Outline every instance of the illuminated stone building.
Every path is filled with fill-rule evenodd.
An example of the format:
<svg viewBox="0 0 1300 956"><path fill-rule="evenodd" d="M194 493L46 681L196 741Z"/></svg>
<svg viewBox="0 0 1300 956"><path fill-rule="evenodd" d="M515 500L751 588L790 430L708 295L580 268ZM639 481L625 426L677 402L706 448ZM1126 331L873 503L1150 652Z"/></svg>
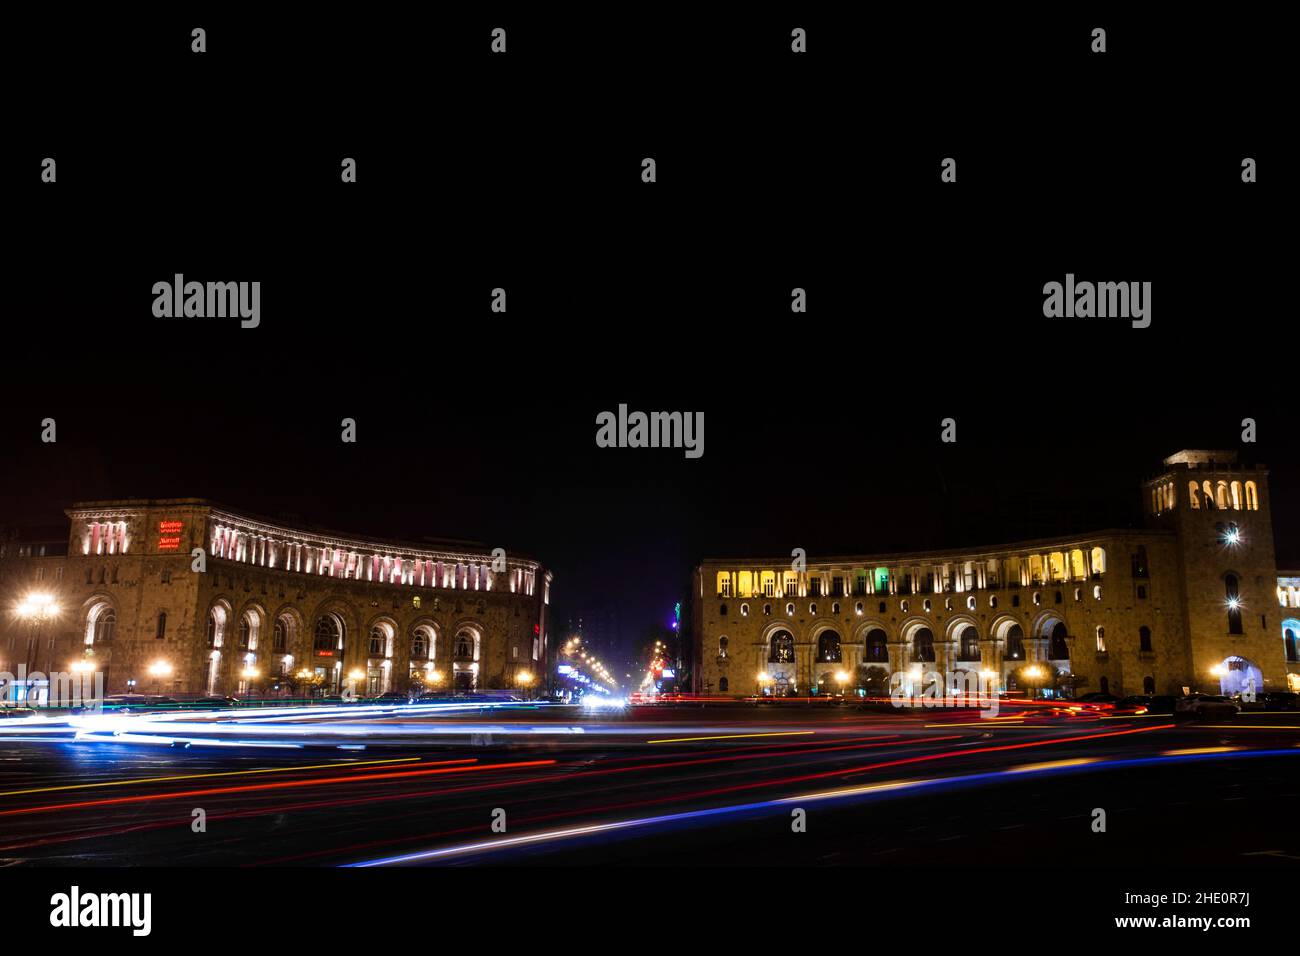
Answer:
<svg viewBox="0 0 1300 956"><path fill-rule="evenodd" d="M352 691L367 696L419 685L462 690L516 687L543 676L551 574L532 559L467 543L386 541L295 527L235 513L198 499L91 501L67 509L72 528L64 541L27 541L13 533L0 541L0 670L67 670L74 663L102 672L107 693L139 692L181 695ZM35 625L15 611L32 594L49 595L58 612L35 637Z"/></svg>
<svg viewBox="0 0 1300 956"><path fill-rule="evenodd" d="M1236 694L1253 680L1257 691L1300 689L1300 573L1277 570L1266 469L1239 465L1235 451L1182 451L1166 459L1160 474L1144 483L1145 528L943 551L807 558L806 569L796 571L788 558L706 560L694 570L694 623L697 691L737 695L825 692L907 685L930 673L976 672L1008 689L1031 663L1060 687L1086 692L1182 694L1184 689Z"/></svg>

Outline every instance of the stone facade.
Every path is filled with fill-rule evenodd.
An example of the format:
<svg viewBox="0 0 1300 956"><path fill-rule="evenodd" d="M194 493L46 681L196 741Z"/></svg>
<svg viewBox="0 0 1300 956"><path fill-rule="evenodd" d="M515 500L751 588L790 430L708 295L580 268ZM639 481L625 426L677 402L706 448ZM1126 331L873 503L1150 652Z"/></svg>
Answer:
<svg viewBox="0 0 1300 956"><path fill-rule="evenodd" d="M975 549L809 559L797 570L788 559L709 559L696 567L693 587L696 691L734 696L879 687L881 679L915 686L927 672L979 674L1003 688L1014 687L1020 668L1035 663L1077 694L1099 691L1115 694L1206 692L1236 693L1253 678L1257 690L1300 690L1300 663L1291 634L1300 639L1296 580L1276 568L1265 468L1239 466L1234 452L1183 451L1166 459L1161 473L1144 484L1145 527Z"/></svg>
<svg viewBox="0 0 1300 956"><path fill-rule="evenodd" d="M442 689L510 688L545 677L550 574L534 560L467 544L380 541L292 527L230 512L198 499L83 502L66 510L72 525L64 547L55 542L27 545L10 535L0 553L0 588L13 608L28 594L48 594L58 613L40 624L11 612L0 618L0 670L65 671L74 663L102 672L107 694L131 691L180 695L341 691L350 685L360 696L407 689L415 683Z"/></svg>

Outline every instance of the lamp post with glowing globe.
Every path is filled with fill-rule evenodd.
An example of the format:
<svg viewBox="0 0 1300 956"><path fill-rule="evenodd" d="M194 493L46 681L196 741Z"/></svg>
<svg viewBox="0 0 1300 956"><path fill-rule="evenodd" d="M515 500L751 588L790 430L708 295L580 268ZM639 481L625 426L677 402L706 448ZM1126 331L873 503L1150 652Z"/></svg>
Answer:
<svg viewBox="0 0 1300 956"><path fill-rule="evenodd" d="M29 632L26 650L24 680L28 681L23 692L26 698L30 691L30 677L35 666L35 655L39 648L42 629L46 623L52 621L57 617L59 609L52 594L43 592L31 592L17 606L17 615L29 624Z"/></svg>

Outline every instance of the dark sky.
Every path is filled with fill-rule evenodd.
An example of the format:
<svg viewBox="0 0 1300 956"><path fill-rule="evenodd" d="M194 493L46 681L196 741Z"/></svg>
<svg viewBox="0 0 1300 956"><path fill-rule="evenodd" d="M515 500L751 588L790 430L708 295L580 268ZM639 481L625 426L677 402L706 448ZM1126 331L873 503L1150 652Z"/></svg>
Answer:
<svg viewBox="0 0 1300 956"><path fill-rule="evenodd" d="M843 29L839 15L806 23L819 52L791 57L788 16L691 12L690 21L652 16L623 31L580 13L512 17L509 57L489 53L486 18L448 15L438 37L391 22L228 23L213 15L207 55L190 54L190 15L82 18L24 37L49 68L14 108L6 213L17 242L7 291L0 393L0 521L51 522L76 498L196 496L365 535L459 537L532 553L554 570L557 615L613 600L626 636L666 620L701 555L858 552L989 543L1138 521L1140 481L1180 447L1238 447L1243 416L1259 421L1258 459L1272 466L1277 540L1287 562L1300 565L1300 486L1294 349L1285 351L1292 257L1277 239L1280 173L1241 183L1244 154L1266 171L1287 169L1273 99L1239 95L1240 70L1226 53L1244 43L1245 23L1217 23L1212 59L1195 20L1112 29L1112 51L1098 59L1084 40L1094 24L1083 17L978 13L917 25ZM597 449L594 417L623 401L634 409L706 412L705 457L693 462L677 451ZM1152 324L1044 318L1042 286L1070 272L1085 280L1153 283ZM151 286L179 273L194 281L261 281L261 323L153 318ZM338 71L339 49L383 49L383 69ZM59 158L57 185L36 177L43 156ZM958 182L939 181L940 159L959 157ZM958 419L957 445L938 442L943 417ZM340 183L340 156L358 160L357 183ZM58 443L39 443L42 418L57 418ZM358 420L356 445L338 440L343 416ZM495 287L509 290L508 314L488 310ZM1286 59L1251 54L1251 76ZM790 312L792 288L806 289L808 313ZM640 180L645 156L657 159L657 182ZM896 57L869 55L883 41Z"/></svg>

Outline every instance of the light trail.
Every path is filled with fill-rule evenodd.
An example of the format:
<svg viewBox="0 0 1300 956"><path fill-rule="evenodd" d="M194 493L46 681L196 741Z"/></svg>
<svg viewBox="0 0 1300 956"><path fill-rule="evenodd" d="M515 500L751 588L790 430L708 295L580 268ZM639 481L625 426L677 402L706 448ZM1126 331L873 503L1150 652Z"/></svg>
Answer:
<svg viewBox="0 0 1300 956"><path fill-rule="evenodd" d="M318 786L329 784L365 783L383 780L445 774L542 766L556 764L554 759L468 766L445 766L451 764L474 764L474 759L439 761L428 769L406 770L362 775L245 785L237 787L214 788L158 794L149 794L110 798L73 803L20 808L0 811L0 817L19 816L58 811L205 796L256 792Z"/></svg>
<svg viewBox="0 0 1300 956"><path fill-rule="evenodd" d="M965 775L882 782L851 788L809 793L755 802L569 828L457 845L345 864L346 868L363 868L442 859L502 851L530 845L555 842L612 832L660 827L675 823L787 807L791 805L822 801L852 800L913 789L942 786L965 786L1022 775L1047 775L1080 771L1083 766L1109 770L1132 766L1145 766L1193 760L1278 756L1298 756L1291 750L1266 750L1157 756L1123 759L1100 758L1094 761L1061 761Z"/></svg>
<svg viewBox="0 0 1300 956"><path fill-rule="evenodd" d="M214 772L156 777L130 778L118 780L44 787L0 792L1 797L60 791L121 786L136 784L165 782L246 775L304 771L320 769L344 769L374 765L419 761L420 757L402 757L298 766Z"/></svg>
<svg viewBox="0 0 1300 956"><path fill-rule="evenodd" d="M756 738L786 736L807 735L815 735L816 731L785 731L781 732L774 732L704 736L647 740L646 744L661 744L730 739Z"/></svg>

